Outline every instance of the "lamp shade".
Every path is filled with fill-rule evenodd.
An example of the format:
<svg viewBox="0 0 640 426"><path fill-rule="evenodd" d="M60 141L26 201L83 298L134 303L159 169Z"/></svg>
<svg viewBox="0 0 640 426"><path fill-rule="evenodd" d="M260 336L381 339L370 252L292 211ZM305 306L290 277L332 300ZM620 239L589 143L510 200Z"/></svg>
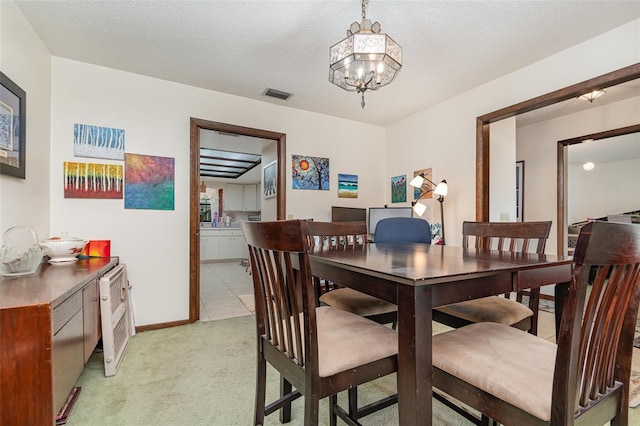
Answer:
<svg viewBox="0 0 640 426"><path fill-rule="evenodd" d="M418 175L417 175L409 182L410 186L412 186L416 188L421 188L425 180L422 176Z"/></svg>
<svg viewBox="0 0 640 426"><path fill-rule="evenodd" d="M434 191L434 194L441 196L446 196L448 192L448 186L446 180L442 180L436 187Z"/></svg>
<svg viewBox="0 0 640 426"><path fill-rule="evenodd" d="M420 202L416 202L413 207L413 209L416 214L417 215L421 217L425 212L427 208L425 205Z"/></svg>

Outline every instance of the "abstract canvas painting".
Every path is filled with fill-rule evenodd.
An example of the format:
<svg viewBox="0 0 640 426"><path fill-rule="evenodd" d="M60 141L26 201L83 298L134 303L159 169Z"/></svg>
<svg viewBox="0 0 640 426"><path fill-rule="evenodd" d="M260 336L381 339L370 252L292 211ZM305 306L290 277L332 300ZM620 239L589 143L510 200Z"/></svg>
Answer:
<svg viewBox="0 0 640 426"><path fill-rule="evenodd" d="M413 187L414 191L414 199L418 199L422 193L422 192L426 192L426 194L423 194L422 199L426 199L434 197L432 191L436 188L432 188L428 181L425 181L422 188L417 188ZM415 177L421 174L432 182L432 168L427 168L415 171L413 175ZM425 186L431 189L427 192Z"/></svg>
<svg viewBox="0 0 640 426"><path fill-rule="evenodd" d="M358 176L351 174L338 174L338 198L358 198Z"/></svg>
<svg viewBox="0 0 640 426"><path fill-rule="evenodd" d="M64 177L64 198L74 198L123 199L123 165L83 163L75 162L64 162L63 179Z"/></svg>
<svg viewBox="0 0 640 426"><path fill-rule="evenodd" d="M131 154L125 154L125 180L124 193L125 209L132 209L174 210L174 200L175 178L174 174L175 164L175 158Z"/></svg>
<svg viewBox="0 0 640 426"><path fill-rule="evenodd" d="M327 158L298 155L292 155L292 189L299 189L322 190L329 190L329 159Z"/></svg>
<svg viewBox="0 0 640 426"><path fill-rule="evenodd" d="M391 203L406 202L407 200L407 182L406 175L402 175L400 176L396 176L391 178Z"/></svg>
<svg viewBox="0 0 640 426"><path fill-rule="evenodd" d="M74 124L74 156L81 157L102 158L107 159L120 160L124 160L124 153L125 131L121 129L102 127L83 124Z"/></svg>

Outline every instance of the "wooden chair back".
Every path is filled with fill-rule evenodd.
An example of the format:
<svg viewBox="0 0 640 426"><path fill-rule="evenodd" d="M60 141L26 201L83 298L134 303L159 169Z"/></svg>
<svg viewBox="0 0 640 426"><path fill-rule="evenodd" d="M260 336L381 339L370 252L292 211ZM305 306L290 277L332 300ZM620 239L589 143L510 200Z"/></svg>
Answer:
<svg viewBox="0 0 640 426"><path fill-rule="evenodd" d="M363 248L367 242L367 229L366 222L362 221L346 222L324 222L310 221L307 223L309 239L309 243L311 250L341 250Z"/></svg>
<svg viewBox="0 0 640 426"><path fill-rule="evenodd" d="M470 237L475 237L475 239L473 247L477 249L491 249L505 251L527 253L533 251L539 254L543 254L545 249L547 239L550 233L552 221L528 222L469 222L465 221L463 224L463 240L462 245L466 248L470 246Z"/></svg>
<svg viewBox="0 0 640 426"><path fill-rule="evenodd" d="M257 381L254 425L263 425L265 416L279 410L281 423L291 422L291 402L302 395L305 401L304 425L318 425L319 399L330 396L330 423L335 425L338 416L353 425L354 419L338 406L335 394L397 371L397 335L390 329L354 314L324 306L316 309L316 299L310 265L308 227L311 221L290 220L269 222L243 222L242 226L248 246L254 287L257 334ZM278 400L265 406L267 362L273 366L281 376L281 392ZM363 348L373 341L382 349L382 354L373 352L363 353ZM338 327L345 331L345 335L330 332ZM324 343L319 347L318 340Z"/></svg>
<svg viewBox="0 0 640 426"><path fill-rule="evenodd" d="M532 252L543 255L552 224L552 221L524 222L472 222L464 221L463 226L463 247L468 248L473 239L473 248L478 249L508 251L514 253L527 253ZM540 294L540 289L518 292L515 301L522 302L525 295L529 297L528 306L534 314L522 328L529 330L532 334L537 335L537 329L539 312ZM510 294L504 294L505 297L510 298Z"/></svg>
<svg viewBox="0 0 640 426"><path fill-rule="evenodd" d="M317 333L309 332L304 336L306 330L316 330L315 311L315 300L308 256L307 222L298 220L290 221L258 222L243 222L244 235L249 247L254 286L256 322L259 339L262 338L262 343L270 346L301 369L308 369L317 375L317 364L308 365L307 361L317 360ZM304 383L292 383L300 389L304 388Z"/></svg>
<svg viewBox="0 0 640 426"><path fill-rule="evenodd" d="M633 224L623 224L603 222L592 222L582 228L574 256L574 271L562 317L559 335L553 387L552 414L552 424L572 424L578 416L593 419L587 424L602 424L618 415L617 419L611 424L622 425L628 423L629 385L634 337L640 294L640 226ZM611 403L600 403L609 398Z"/></svg>

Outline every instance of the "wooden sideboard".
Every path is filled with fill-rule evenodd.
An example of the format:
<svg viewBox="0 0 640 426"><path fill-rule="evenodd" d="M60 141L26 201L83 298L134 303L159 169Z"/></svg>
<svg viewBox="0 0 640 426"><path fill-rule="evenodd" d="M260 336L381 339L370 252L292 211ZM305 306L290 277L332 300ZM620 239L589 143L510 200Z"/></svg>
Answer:
<svg viewBox="0 0 640 426"><path fill-rule="evenodd" d="M73 264L51 265L44 260L35 275L24 277L1 277L0 282L0 425L38 425L55 424L55 416L69 394L100 337L99 278L118 264L118 257L82 259Z"/></svg>

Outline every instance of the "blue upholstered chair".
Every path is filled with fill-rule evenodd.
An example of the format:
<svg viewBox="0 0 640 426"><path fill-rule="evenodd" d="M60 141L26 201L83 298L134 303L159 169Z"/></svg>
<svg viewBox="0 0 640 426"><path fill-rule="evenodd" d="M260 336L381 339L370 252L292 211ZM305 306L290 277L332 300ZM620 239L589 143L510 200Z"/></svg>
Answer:
<svg viewBox="0 0 640 426"><path fill-rule="evenodd" d="M393 218L386 218L379 221L376 225L374 237L374 243L401 242L422 243L431 244L431 232L429 223L425 220L417 218L399 217Z"/></svg>

